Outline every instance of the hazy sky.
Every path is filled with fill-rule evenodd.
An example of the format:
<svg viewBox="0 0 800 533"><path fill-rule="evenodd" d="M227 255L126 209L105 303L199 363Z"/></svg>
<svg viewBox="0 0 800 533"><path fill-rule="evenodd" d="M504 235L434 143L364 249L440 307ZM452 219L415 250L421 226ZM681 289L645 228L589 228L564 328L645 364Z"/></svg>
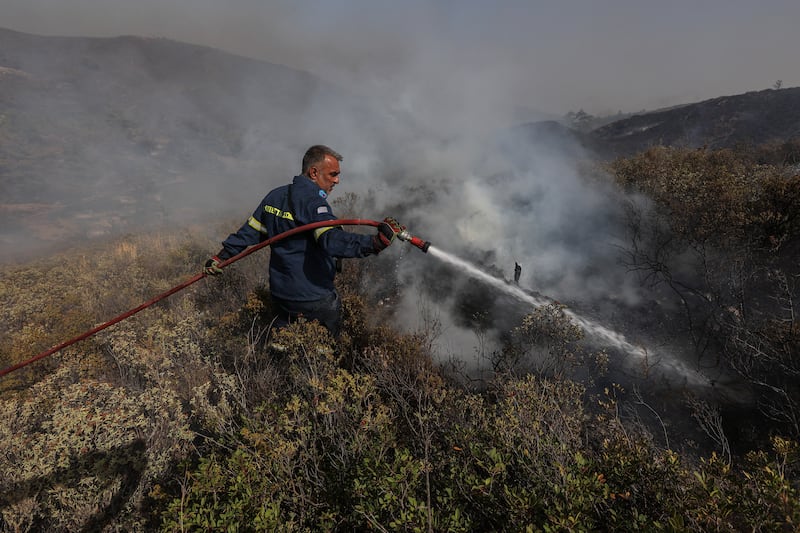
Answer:
<svg viewBox="0 0 800 533"><path fill-rule="evenodd" d="M162 37L224 49L232 52L307 70L350 87L384 94L396 104L458 111L460 105L491 107L506 104L558 114L582 108L595 115L649 109L771 87L780 79L785 87L800 85L800 0L582 0L461 0L354 1L350 0L0 0L0 27L47 35L112 36L124 34Z"/></svg>

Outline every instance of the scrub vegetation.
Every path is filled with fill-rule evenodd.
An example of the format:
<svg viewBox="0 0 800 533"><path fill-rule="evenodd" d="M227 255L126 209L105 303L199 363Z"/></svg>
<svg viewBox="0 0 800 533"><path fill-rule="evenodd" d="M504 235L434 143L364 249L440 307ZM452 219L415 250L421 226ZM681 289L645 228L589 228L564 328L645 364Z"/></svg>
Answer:
<svg viewBox="0 0 800 533"><path fill-rule="evenodd" d="M349 261L337 281L344 305L343 335L335 341L315 323L296 323L266 342L271 312L265 277L268 251L260 252L85 341L0 379L0 531L365 531L796 531L800 522L798 442L800 435L800 326L797 319L800 282L800 148L785 144L759 148L720 151L658 148L609 164L607 174L630 193L628 265L646 282L665 285L681 297L687 332L699 352L716 354L718 363L743 378L763 419L762 432L747 449L732 449L717 409L701 398L688 399L706 446L666 426L649 426L626 414L641 397L616 384L601 385L606 356L589 346L555 303L522 318L501 353L493 354L494 375L478 388L451 367L436 363L435 338L441 333L433 317L417 332L403 334L391 328L391 299L368 288L387 285L371 261ZM4 311L0 366L16 363L133 307L193 275L216 245L191 228L179 234L152 233L131 236L4 269L0 274L0 298Z"/></svg>
<svg viewBox="0 0 800 533"><path fill-rule="evenodd" d="M800 320L800 143L787 141L752 149L708 151L656 147L632 158L615 162L612 168L621 186L645 195L651 204L647 208L633 202L629 206L630 245L626 251L629 267L641 274L644 282L667 286L682 302L687 333L699 355L709 354L741 378L751 389L760 415L794 438L800 437Z"/></svg>

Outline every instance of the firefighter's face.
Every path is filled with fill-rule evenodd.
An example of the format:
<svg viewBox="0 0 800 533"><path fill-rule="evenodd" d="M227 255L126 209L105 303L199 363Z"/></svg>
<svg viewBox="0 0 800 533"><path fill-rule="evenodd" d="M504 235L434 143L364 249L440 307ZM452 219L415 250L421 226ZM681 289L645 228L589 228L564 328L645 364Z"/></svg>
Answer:
<svg viewBox="0 0 800 533"><path fill-rule="evenodd" d="M317 164L309 168L308 174L309 178L328 194L330 194L335 185L339 183L340 168L339 161L330 155L326 155L322 163Z"/></svg>

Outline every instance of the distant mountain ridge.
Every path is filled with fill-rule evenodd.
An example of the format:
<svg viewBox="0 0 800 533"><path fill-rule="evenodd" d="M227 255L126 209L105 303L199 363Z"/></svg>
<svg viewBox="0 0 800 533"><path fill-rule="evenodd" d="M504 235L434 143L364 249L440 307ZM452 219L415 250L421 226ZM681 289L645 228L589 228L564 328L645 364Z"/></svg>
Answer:
<svg viewBox="0 0 800 533"><path fill-rule="evenodd" d="M616 154L633 154L655 145L719 148L730 148L742 143L756 145L774 141L783 141L800 137L800 87L783 89L771 89L715 98L666 110L640 114L611 123L588 133L591 139Z"/></svg>
<svg viewBox="0 0 800 533"><path fill-rule="evenodd" d="M166 204L173 213L181 209L214 209L221 194L236 194L244 180L261 180L266 169L286 166L281 158L291 153L293 163L299 149L313 134L313 117L326 104L325 117L334 125L360 116L366 106L334 86L306 72L235 55L215 49L162 39L126 36L111 38L45 37L0 29L0 246L17 247L21 241L59 241L65 236L94 236L163 219Z"/></svg>
<svg viewBox="0 0 800 533"><path fill-rule="evenodd" d="M800 87L783 89L771 89L715 98L695 103L690 103L650 112L642 112L609 123L589 131L581 131L554 120L524 123L511 129L511 135L523 135L531 144L552 143L573 154L577 148L597 158L608 158L633 155L654 146L671 146L693 148L705 147L711 149L731 148L741 145L758 145L771 142L783 142L800 138Z"/></svg>
<svg viewBox="0 0 800 533"><path fill-rule="evenodd" d="M166 40L135 37L97 38L41 37L0 29L0 112L5 116L0 156L13 173L14 162L42 163L37 168L69 178L69 163L81 163L80 157L70 158L93 144L102 148L100 155L125 159L132 163L202 169L215 166L219 157L246 156L244 143L249 132L259 130L260 137L285 139L292 132L264 126L290 123L311 107L318 92L344 105L348 96L310 74L279 65L249 59L210 48ZM46 168L47 159L57 154L61 164ZM29 195L42 191L18 184ZM92 169L75 168L82 176ZM17 154L28 154L22 162Z"/></svg>

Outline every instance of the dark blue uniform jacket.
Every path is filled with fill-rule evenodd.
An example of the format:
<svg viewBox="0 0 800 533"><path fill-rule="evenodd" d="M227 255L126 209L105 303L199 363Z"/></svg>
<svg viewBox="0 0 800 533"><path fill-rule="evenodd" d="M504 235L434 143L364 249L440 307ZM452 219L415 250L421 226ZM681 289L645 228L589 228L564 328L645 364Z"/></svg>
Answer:
<svg viewBox="0 0 800 533"><path fill-rule="evenodd" d="M269 271L270 292L277 298L290 301L315 301L329 296L334 291L335 257L350 258L367 256L375 253L372 236L346 232L339 226L321 228L289 237L272 244ZM237 232L228 236L219 255L223 260L236 255L248 247L296 227L314 222L337 220L327 200L327 194L305 175L295 176L292 184L279 187L269 192L249 219Z"/></svg>

